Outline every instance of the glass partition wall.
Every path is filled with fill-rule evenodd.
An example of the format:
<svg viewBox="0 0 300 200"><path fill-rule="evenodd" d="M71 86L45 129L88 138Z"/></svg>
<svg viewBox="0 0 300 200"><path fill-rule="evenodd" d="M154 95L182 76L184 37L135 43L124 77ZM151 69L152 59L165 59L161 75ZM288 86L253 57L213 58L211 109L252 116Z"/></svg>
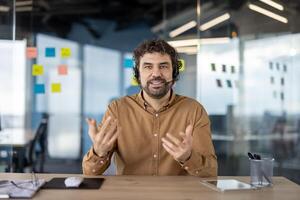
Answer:
<svg viewBox="0 0 300 200"><path fill-rule="evenodd" d="M199 31L198 38L200 42L197 55L197 98L207 109L212 122L213 138L218 157L220 175L249 175L249 163L246 152L256 152L269 155L275 158L275 175L285 176L295 181L299 181L300 152L298 147L300 130L299 123L299 99L299 71L298 67L300 46L299 39L300 35L296 20L300 16L294 3L290 1L266 1L259 1L221 2L197 1L200 6L200 22L198 26ZM208 38L212 44L206 44Z"/></svg>
<svg viewBox="0 0 300 200"><path fill-rule="evenodd" d="M174 17L165 19L164 29L166 29L161 36L168 39L173 46L180 52L187 64L186 69L176 87L177 92L193 97L203 104L209 114L211 121L212 135L219 162L219 175L249 175L249 164L247 152L255 152L274 157L275 161L274 175L285 176L299 183L300 169L299 140L300 124L300 99L298 62L300 57L299 26L297 19L299 15L299 5L292 1L216 1L196 0L193 7L183 9ZM165 11L171 13L174 6L166 6ZM192 60L196 65L188 63Z"/></svg>
<svg viewBox="0 0 300 200"><path fill-rule="evenodd" d="M118 97L138 92L139 88L132 78L132 51L137 44L145 39L163 38L176 48L180 55L183 66L179 80L174 87L177 93L197 99L206 109L211 120L212 136L218 158L219 168L219 175L249 175L249 163L246 152L255 152L269 155L275 158L274 174L287 177L300 183L300 157L299 153L300 111L299 69L300 55L300 40L299 3L291 0L280 1L240 0L225 1L217 0L196 0L186 1L170 0L142 2L138 0L134 5L117 2L105 5L98 1L85 2L37 1L0 1L0 49L1 53L0 94L0 118L1 122L0 141L6 138L2 130L10 128L26 130L32 134L32 140L42 122L46 117L48 128L46 144L47 159L74 160L76 165L68 167L76 173L81 173L80 164L82 158L91 145L85 121L85 117L92 117L100 121L109 102ZM14 166L20 158L12 158L12 154L16 149L1 146L1 171L15 171ZM64 163L59 167L53 168L51 172L57 172L69 163ZM114 174L113 167L105 173ZM37 147L37 157L42 147ZM6 166L7 158L11 164ZM99 10L94 4L99 3Z"/></svg>

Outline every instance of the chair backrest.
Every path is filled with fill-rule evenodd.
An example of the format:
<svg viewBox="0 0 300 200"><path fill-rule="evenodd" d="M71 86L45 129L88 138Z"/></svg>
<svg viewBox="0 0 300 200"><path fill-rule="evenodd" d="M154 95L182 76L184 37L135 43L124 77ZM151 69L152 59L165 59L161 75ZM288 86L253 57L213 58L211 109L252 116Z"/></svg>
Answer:
<svg viewBox="0 0 300 200"><path fill-rule="evenodd" d="M32 169L34 169L35 161L36 145L38 144L40 147L40 153L44 156L47 146L46 147L47 141L47 132L48 122L48 118L43 118L37 130L33 140L30 145L29 149L28 160L28 164L31 165Z"/></svg>

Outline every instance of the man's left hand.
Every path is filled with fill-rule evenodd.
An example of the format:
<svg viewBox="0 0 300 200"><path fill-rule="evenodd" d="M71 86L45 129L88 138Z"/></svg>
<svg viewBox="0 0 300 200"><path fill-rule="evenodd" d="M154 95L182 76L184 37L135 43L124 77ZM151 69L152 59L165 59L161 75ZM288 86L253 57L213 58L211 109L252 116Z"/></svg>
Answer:
<svg viewBox="0 0 300 200"><path fill-rule="evenodd" d="M189 159L191 155L192 149L192 133L193 129L192 125L188 125L185 131L185 134L184 132L180 132L180 136L182 137L182 140L180 140L169 133L166 134L167 138L163 137L162 140L162 144L165 150L177 161L183 163Z"/></svg>

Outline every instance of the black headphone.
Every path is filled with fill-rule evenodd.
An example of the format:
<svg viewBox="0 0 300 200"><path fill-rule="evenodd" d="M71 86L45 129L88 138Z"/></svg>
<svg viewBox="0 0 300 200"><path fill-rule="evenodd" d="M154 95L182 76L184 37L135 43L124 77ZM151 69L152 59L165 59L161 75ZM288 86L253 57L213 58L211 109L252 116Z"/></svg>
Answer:
<svg viewBox="0 0 300 200"><path fill-rule="evenodd" d="M179 76L179 71L182 67L182 62L179 60L177 60L177 64L176 62L174 67L172 64L173 70L172 79L174 82L178 80ZM139 78L140 78L139 70L137 65L136 62L133 68L133 73L134 77L137 82L138 83L140 84Z"/></svg>

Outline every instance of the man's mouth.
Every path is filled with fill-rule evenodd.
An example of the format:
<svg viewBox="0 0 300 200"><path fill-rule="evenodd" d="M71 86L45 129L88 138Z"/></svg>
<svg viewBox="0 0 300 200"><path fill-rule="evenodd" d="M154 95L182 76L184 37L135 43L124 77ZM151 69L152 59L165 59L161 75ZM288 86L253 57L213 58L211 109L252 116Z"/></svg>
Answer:
<svg viewBox="0 0 300 200"><path fill-rule="evenodd" d="M159 80L154 80L149 83L152 84L154 86L160 86L164 84L164 82Z"/></svg>

